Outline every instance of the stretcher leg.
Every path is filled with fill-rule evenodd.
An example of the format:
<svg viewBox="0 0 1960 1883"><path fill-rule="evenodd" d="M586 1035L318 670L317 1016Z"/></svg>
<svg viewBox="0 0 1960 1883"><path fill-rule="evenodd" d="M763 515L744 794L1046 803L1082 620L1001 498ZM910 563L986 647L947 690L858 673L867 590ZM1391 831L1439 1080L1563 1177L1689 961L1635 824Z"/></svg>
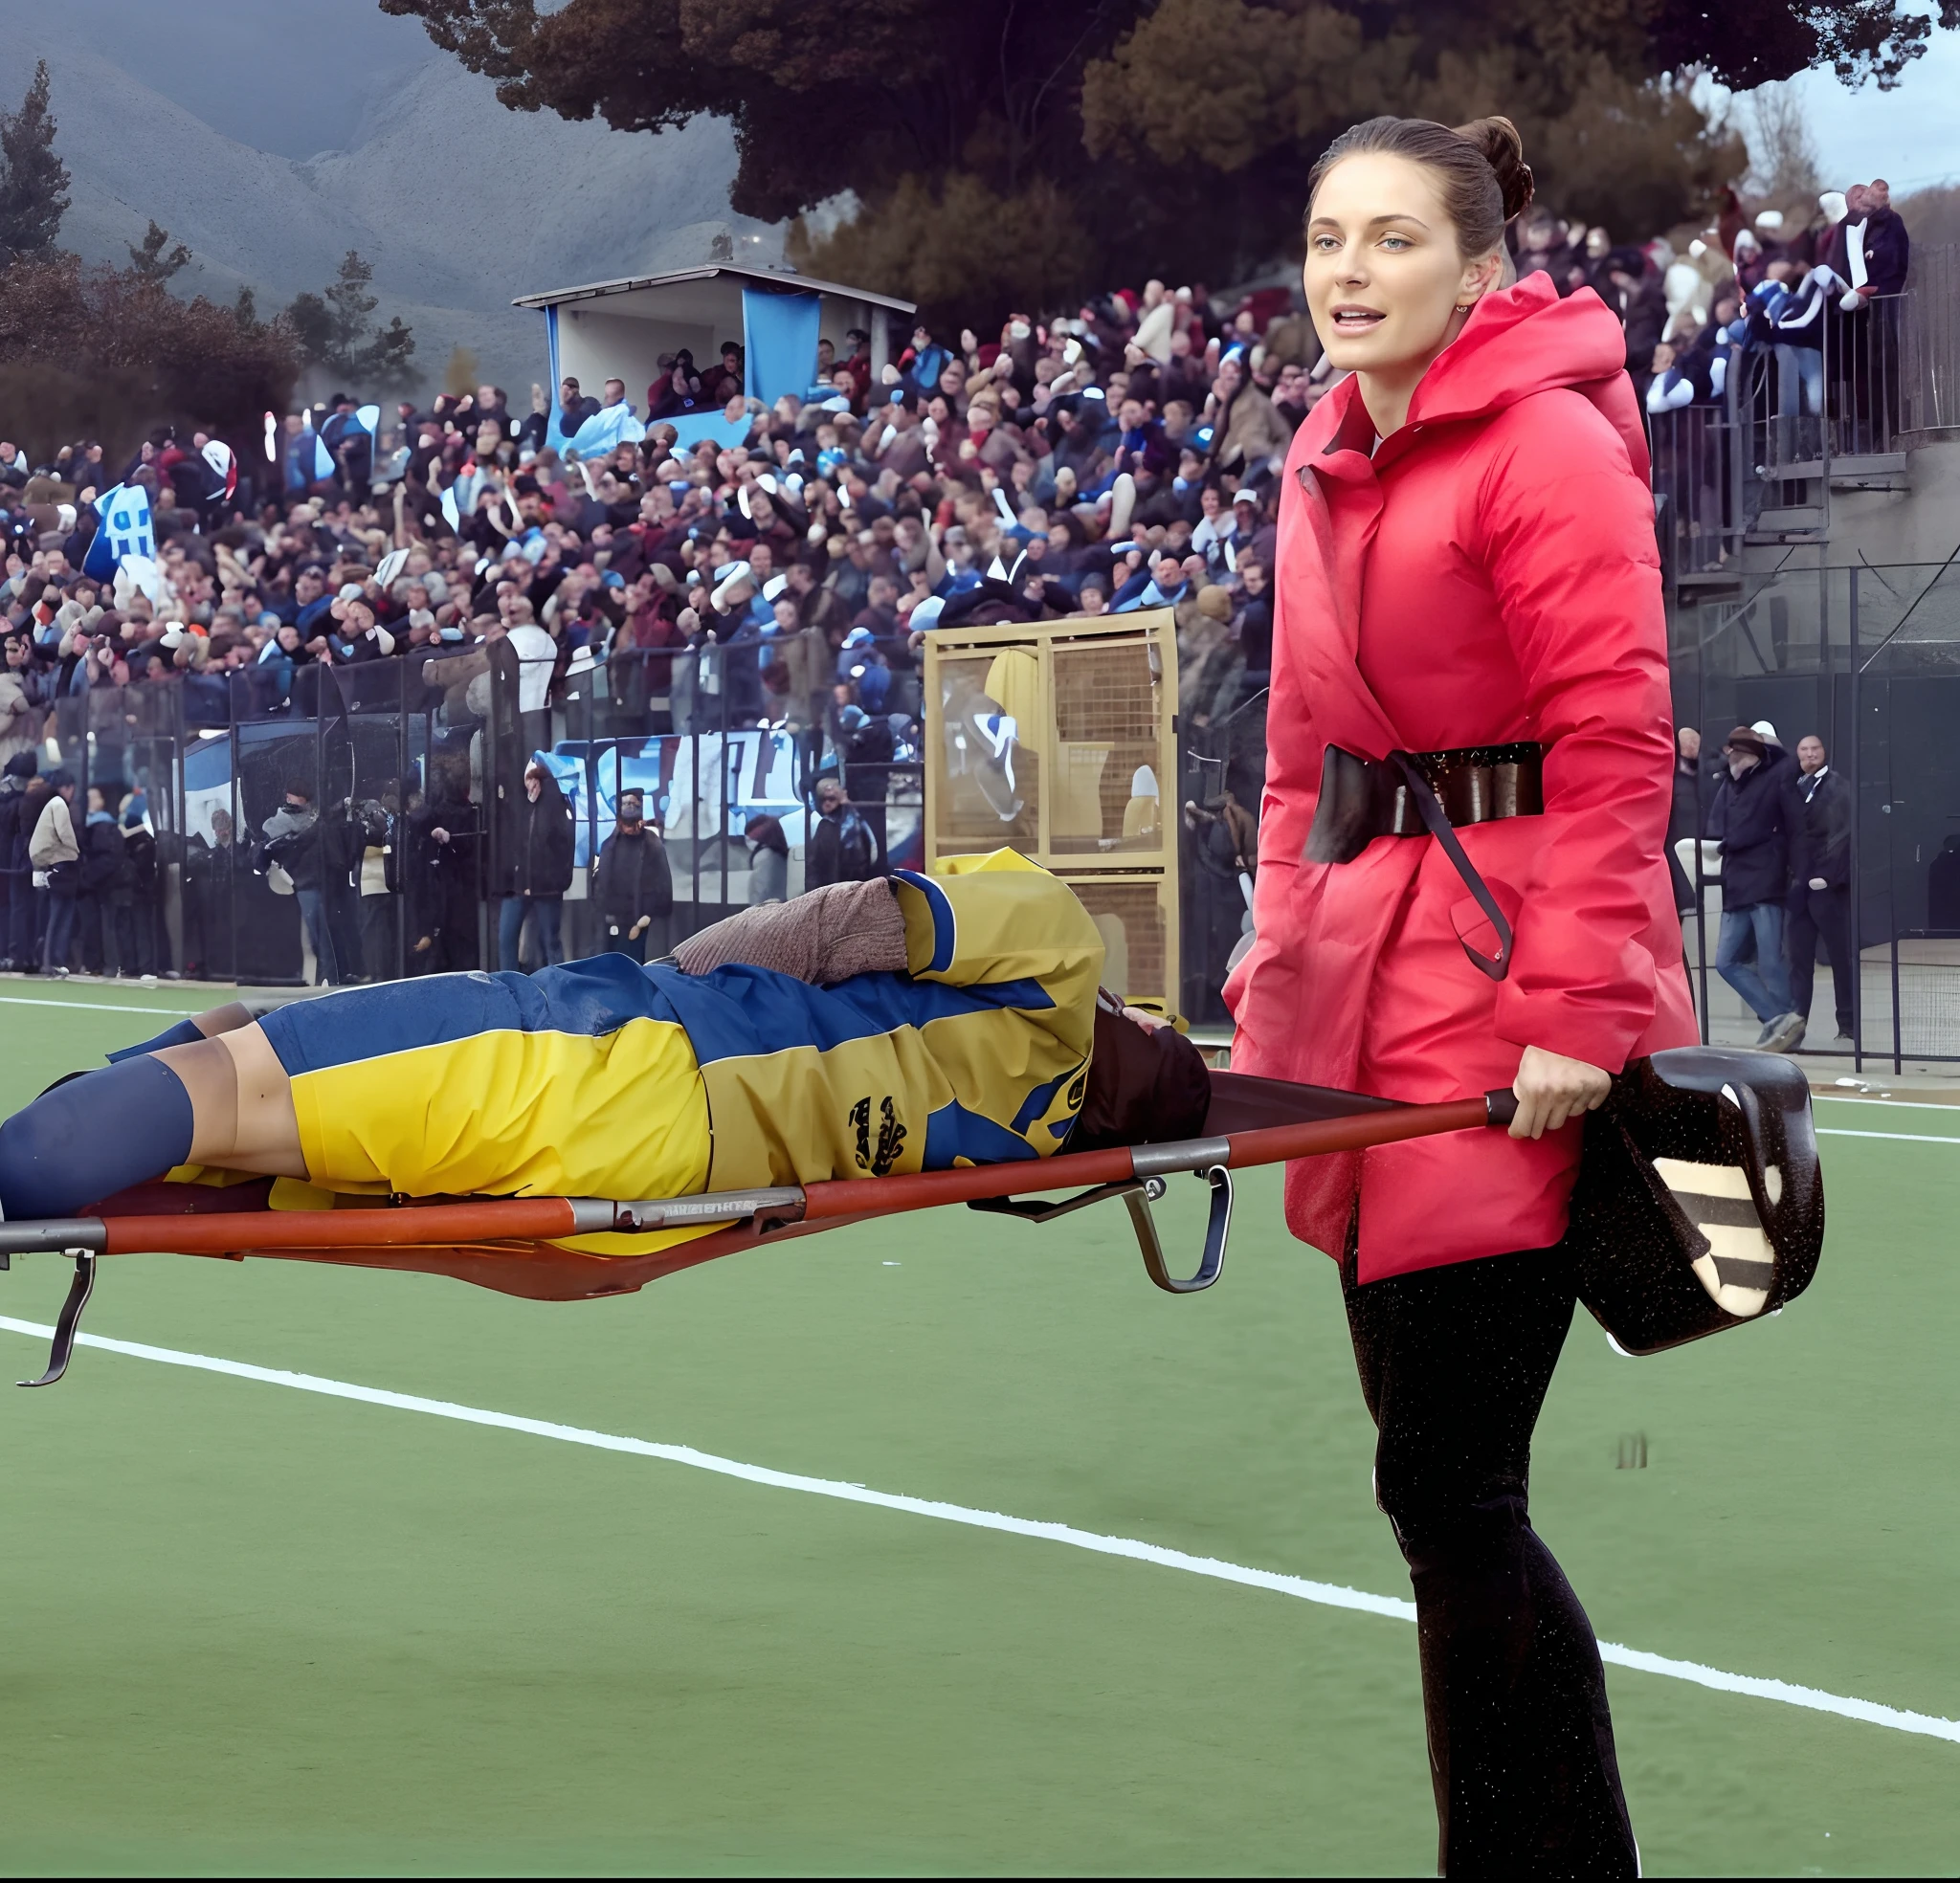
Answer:
<svg viewBox="0 0 1960 1883"><path fill-rule="evenodd" d="M1209 1289L1219 1277L1230 1229L1234 1193L1231 1171L1220 1163L1197 1173L1212 1189L1203 1252L1196 1273L1184 1279L1169 1274L1149 1204L1165 1195L1166 1186L1161 1179L1151 1179L1140 1192L1128 1193L1125 1198L1136 1233L1148 1278L1163 1291L1182 1295Z"/></svg>
<svg viewBox="0 0 1960 1883"><path fill-rule="evenodd" d="M65 1252L74 1257L76 1274L57 1319L48 1367L39 1378L16 1382L22 1387L49 1386L62 1378L69 1364L81 1313L92 1294L96 1271L96 1255L87 1250L74 1249Z"/></svg>

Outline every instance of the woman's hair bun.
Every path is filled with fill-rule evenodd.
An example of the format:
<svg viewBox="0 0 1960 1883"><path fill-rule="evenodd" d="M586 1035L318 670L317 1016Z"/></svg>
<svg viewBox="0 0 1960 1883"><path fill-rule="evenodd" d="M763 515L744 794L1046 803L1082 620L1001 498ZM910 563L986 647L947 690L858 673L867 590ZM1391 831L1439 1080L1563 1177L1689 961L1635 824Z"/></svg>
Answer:
<svg viewBox="0 0 1960 1883"><path fill-rule="evenodd" d="M1532 201L1534 187L1532 171L1525 162L1521 134L1511 120L1503 116L1488 116L1456 127L1457 133L1475 145L1488 162L1498 181L1502 196L1503 218L1507 223L1523 213Z"/></svg>

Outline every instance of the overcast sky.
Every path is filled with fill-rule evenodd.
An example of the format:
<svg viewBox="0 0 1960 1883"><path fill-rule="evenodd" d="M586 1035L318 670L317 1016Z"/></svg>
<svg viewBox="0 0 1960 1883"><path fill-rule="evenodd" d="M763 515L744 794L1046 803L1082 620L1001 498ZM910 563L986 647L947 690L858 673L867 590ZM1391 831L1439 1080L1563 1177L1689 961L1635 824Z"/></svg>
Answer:
<svg viewBox="0 0 1960 1883"><path fill-rule="evenodd" d="M1801 98L1818 147L1821 173L1829 187L1883 175L1896 195L1932 185L1960 182L1960 32L1934 32L1926 55L1912 65L1900 88L1884 93L1869 82L1861 91L1850 92L1828 71L1804 74L1790 81Z"/></svg>
<svg viewBox="0 0 1960 1883"><path fill-rule="evenodd" d="M61 0L57 14L66 30L89 40L97 53L226 135L259 149L299 160L349 145L353 129L373 100L423 61L439 55L418 20L383 14L375 0Z"/></svg>
<svg viewBox="0 0 1960 1883"><path fill-rule="evenodd" d="M418 21L384 15L373 0L176 0L168 7L123 0L62 0L61 18L92 40L99 52L230 137L294 159L343 146L375 98L435 52ZM1848 91L1827 71L1794 78L1814 125L1824 176L1835 184L1884 174L1897 191L1960 179L1960 32L1935 33L1930 48L1897 91Z"/></svg>

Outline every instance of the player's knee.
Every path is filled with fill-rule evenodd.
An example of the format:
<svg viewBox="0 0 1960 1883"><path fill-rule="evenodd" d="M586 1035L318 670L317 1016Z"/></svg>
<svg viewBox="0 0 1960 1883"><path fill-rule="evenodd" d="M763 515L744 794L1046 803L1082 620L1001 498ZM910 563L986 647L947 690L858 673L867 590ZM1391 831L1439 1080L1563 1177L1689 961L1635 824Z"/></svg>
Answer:
<svg viewBox="0 0 1960 1883"><path fill-rule="evenodd" d="M193 1105L182 1080L157 1058L145 1057L119 1063L58 1086L0 1124L0 1208L11 1221L65 1217L133 1185L158 1178L189 1158L194 1126Z"/></svg>
<svg viewBox="0 0 1960 1883"><path fill-rule="evenodd" d="M55 1213L46 1206L49 1195L66 1191L74 1141L73 1109L58 1102L67 1086L37 1100L0 1122L0 1211L9 1220L32 1219Z"/></svg>

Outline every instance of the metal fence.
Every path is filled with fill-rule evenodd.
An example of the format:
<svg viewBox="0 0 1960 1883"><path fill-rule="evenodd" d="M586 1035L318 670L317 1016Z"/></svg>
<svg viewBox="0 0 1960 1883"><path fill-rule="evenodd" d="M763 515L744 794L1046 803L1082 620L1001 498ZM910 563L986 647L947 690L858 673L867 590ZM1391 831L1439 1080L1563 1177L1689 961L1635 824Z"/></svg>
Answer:
<svg viewBox="0 0 1960 1883"><path fill-rule="evenodd" d="M550 698L527 680L506 640L467 650L347 667L302 666L284 686L257 668L90 690L64 697L47 722L48 757L78 776L79 804L96 786L111 809L142 792L158 861L153 880L114 893L130 910L127 946L104 897L84 897L72 961L85 971L164 972L253 985L392 979L425 972L537 964L537 909L526 909L514 961L501 961L500 921L513 866L512 823L533 757L552 774L575 813L573 875L561 911L568 958L608 946L595 898L597 865L623 790L640 788L672 874L673 910L636 943L657 955L750 900L753 857L745 833L764 814L785 826L787 892L800 890L818 772L837 776L869 830L882 869L917 861L923 781L918 754L916 672L902 644L874 644L861 657L890 662L898 708L850 725L820 707L768 725L731 676L730 648L628 650L561 679ZM300 881L266 853L273 823L296 785L318 811L318 885Z"/></svg>
<svg viewBox="0 0 1960 1883"><path fill-rule="evenodd" d="M1703 604L1676 614L1672 656L1677 719L1704 735L1703 807L1715 786L1717 750L1729 727L1768 720L1791 751L1806 734L1818 736L1852 793L1851 890L1846 910L1854 1016L1851 1040L1835 1044L1830 967L1818 964L1811 1052L1841 1054L1856 1073L1873 1059L1898 1073L1908 1063L1960 1062L1960 565L1813 569L1770 577L1740 605ZM1715 970L1720 863L1696 851L1696 905L1684 930L1704 1038L1738 1044L1753 1039L1757 1024Z"/></svg>

